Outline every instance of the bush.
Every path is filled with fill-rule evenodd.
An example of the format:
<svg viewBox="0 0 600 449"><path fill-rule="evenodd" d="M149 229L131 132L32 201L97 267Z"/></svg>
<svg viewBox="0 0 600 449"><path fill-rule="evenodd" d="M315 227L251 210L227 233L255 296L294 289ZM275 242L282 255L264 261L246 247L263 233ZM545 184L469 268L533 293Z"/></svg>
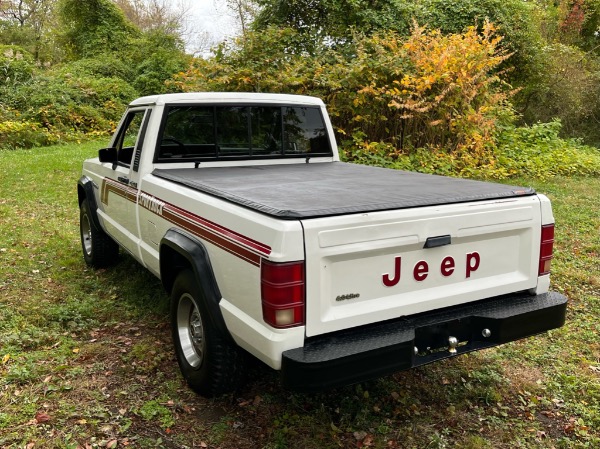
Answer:
<svg viewBox="0 0 600 449"><path fill-rule="evenodd" d="M523 114L525 122L529 123L542 122L548 122L554 119L560 119L562 126L561 131L563 135L572 136L579 136L591 143L600 144L600 131L597 118L600 111L600 61L576 47L560 44L554 44L543 47L544 61L543 75L539 79L537 85L529 91L526 101L526 107Z"/></svg>
<svg viewBox="0 0 600 449"><path fill-rule="evenodd" d="M569 176L579 175L586 176L600 176L600 150L585 145L578 139L560 139L561 124L559 120L548 123L539 123L531 126L505 129L500 134L498 138L498 153L496 170L504 170L505 177L516 176L524 176L533 178L544 179L558 175Z"/></svg>
<svg viewBox="0 0 600 449"><path fill-rule="evenodd" d="M129 50L131 54L129 58L135 68L136 75L132 82L133 85L141 95L153 95L168 92L165 82L175 74L188 68L191 59L185 55L183 42L175 36L160 30L154 30L145 33L141 38L133 41Z"/></svg>
<svg viewBox="0 0 600 449"><path fill-rule="evenodd" d="M45 146L55 143L59 140L57 135L52 134L49 130L40 127L38 124L27 121L1 120L0 123L0 148L5 149L10 149L25 148L37 146Z"/></svg>
<svg viewBox="0 0 600 449"><path fill-rule="evenodd" d="M137 95L135 90L124 81L118 78L69 77L65 75L56 77L48 76L41 76L15 90L7 101L13 108L20 111L24 120L34 122L39 124L47 129L62 133L84 133L93 131L107 133L111 132L115 127L126 104Z"/></svg>
<svg viewBox="0 0 600 449"><path fill-rule="evenodd" d="M105 54L95 58L88 58L79 60L65 64L53 71L58 75L66 77L88 77L111 78L118 78L126 81L130 83L135 79L136 74L135 70L131 65L126 63L123 59L111 54Z"/></svg>
<svg viewBox="0 0 600 449"><path fill-rule="evenodd" d="M18 46L0 45L0 87L5 87L18 84L31 78L35 67L32 55Z"/></svg>
<svg viewBox="0 0 600 449"><path fill-rule="evenodd" d="M347 141L342 146L342 153L347 160L391 168L458 177L501 180L517 177L543 180L556 176L600 176L600 150L582 144L578 139L560 139L561 124L559 121L523 127L506 126L497 135L497 148L485 159L475 159L467 154L459 155L442 151L420 148L409 154L391 153L388 148L379 144L367 144Z"/></svg>

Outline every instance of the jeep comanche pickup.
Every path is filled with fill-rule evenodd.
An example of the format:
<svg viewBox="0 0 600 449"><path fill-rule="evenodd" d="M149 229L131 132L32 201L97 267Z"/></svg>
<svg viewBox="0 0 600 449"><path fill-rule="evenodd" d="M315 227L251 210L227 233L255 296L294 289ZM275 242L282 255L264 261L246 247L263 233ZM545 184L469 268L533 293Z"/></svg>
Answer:
<svg viewBox="0 0 600 449"><path fill-rule="evenodd" d="M549 200L532 189L399 171L340 162L332 128L323 101L311 97L273 94L195 93L144 97L131 102L108 147L99 151L99 157L85 161L78 189L82 249L86 263L97 268L115 262L120 246L160 279L171 299L172 331L176 355L184 377L193 390L211 397L234 389L244 374L244 362L248 352L281 374L284 385L305 392L358 382L536 334L564 325L567 298L548 289L554 237L554 220Z"/></svg>

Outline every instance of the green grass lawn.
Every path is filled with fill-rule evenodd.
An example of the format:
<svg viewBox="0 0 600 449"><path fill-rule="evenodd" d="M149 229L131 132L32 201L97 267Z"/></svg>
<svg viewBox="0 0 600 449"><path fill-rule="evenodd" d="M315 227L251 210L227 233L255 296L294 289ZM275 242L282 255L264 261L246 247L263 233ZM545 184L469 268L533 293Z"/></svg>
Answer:
<svg viewBox="0 0 600 449"><path fill-rule="evenodd" d="M558 227L553 268L553 288L570 297L567 326L544 335L424 367L363 384L312 395L293 394L282 389L276 373L256 365L242 392L209 401L193 394L182 381L171 349L167 299L158 281L128 256L122 255L116 267L95 272L84 265L80 250L76 185L83 159L93 156L102 142L0 153L0 448L164 447L169 448L480 448L600 448L600 183L600 179L555 179L533 186L551 198ZM511 184L531 184L526 179Z"/></svg>

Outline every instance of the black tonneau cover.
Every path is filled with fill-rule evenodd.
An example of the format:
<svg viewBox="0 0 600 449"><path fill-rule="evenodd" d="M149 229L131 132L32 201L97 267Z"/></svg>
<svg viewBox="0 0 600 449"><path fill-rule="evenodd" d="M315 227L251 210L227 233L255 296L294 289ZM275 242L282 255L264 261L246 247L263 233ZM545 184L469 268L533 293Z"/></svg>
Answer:
<svg viewBox="0 0 600 449"><path fill-rule="evenodd" d="M155 169L154 175L272 216L284 219L303 219L357 213L440 205L444 204L501 199L535 194L534 189L387 169L340 162L295 164L204 168L168 169Z"/></svg>

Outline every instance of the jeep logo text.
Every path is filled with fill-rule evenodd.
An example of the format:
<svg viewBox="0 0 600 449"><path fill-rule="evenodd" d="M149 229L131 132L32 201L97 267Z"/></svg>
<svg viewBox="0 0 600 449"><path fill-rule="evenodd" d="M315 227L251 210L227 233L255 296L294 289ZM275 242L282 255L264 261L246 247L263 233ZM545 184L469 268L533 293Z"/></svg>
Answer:
<svg viewBox="0 0 600 449"><path fill-rule="evenodd" d="M387 287L393 287L399 283L402 275L402 256L397 256L394 260L394 267L393 274L387 273L382 275L382 282ZM473 273L479 269L481 258L478 252L466 253L465 268L465 278L470 278ZM428 262L421 260L416 263L412 270L412 276L414 280L420 282L425 280L428 276L430 272L430 268ZM453 275L456 270L456 264L455 259L451 256L447 256L440 262L439 269L443 277L448 277Z"/></svg>

